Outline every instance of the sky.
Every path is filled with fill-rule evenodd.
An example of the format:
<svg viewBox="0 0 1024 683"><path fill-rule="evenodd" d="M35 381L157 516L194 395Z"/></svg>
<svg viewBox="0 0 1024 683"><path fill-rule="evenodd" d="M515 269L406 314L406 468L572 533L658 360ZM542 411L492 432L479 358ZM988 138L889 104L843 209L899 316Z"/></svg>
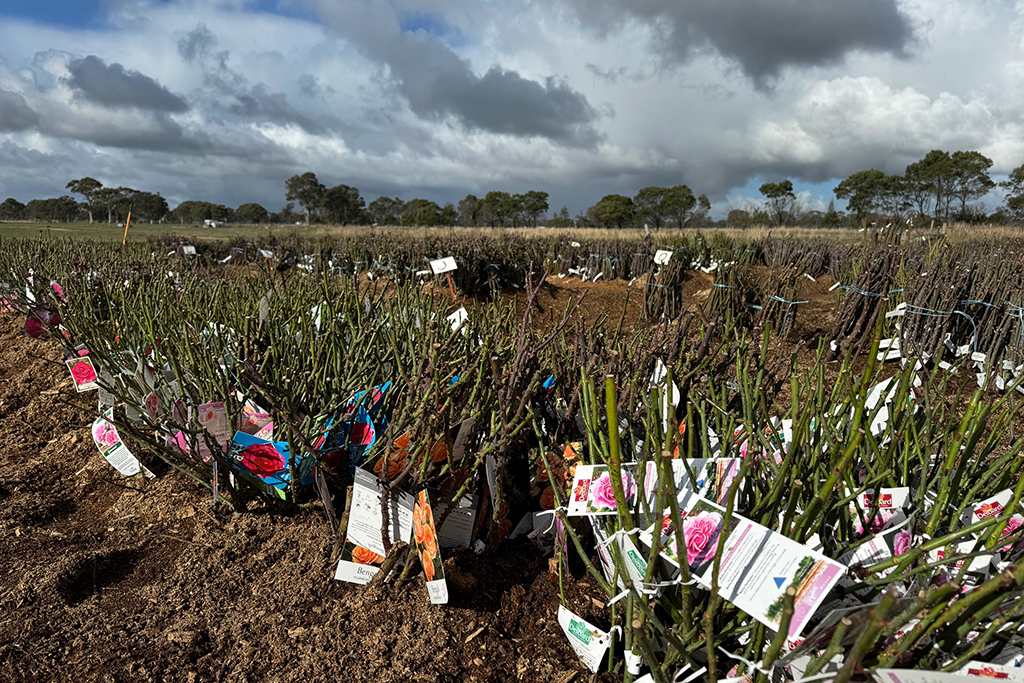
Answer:
<svg viewBox="0 0 1024 683"><path fill-rule="evenodd" d="M382 194L456 203L468 193L548 191L552 213L565 204L574 215L609 193L632 195L643 186L684 184L711 199L715 217L749 204L763 182L790 178L809 208L824 208L839 180L868 167L896 174L931 150L977 150L991 158L996 181L1024 161L1024 0L536 0L0 0L0 199L59 196L69 180L90 175L105 184L159 192L172 204L189 199L236 205L255 201L276 212L285 204L284 180L311 169L328 187L341 183L357 187L368 201ZM996 191L985 199L992 209L1002 200Z"/></svg>

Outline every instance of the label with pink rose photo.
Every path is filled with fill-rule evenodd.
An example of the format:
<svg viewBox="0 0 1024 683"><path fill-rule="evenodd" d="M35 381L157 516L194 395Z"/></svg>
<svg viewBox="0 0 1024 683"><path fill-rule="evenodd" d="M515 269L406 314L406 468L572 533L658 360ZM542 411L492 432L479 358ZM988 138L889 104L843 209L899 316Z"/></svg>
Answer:
<svg viewBox="0 0 1024 683"><path fill-rule="evenodd" d="M711 586L715 555L722 544L721 562L718 580L721 596L770 628L778 628L782 614L784 594L790 586L796 590L795 609L789 631L791 638L799 635L828 594L846 571L846 567L803 545L734 513L728 525L724 525L725 509L705 499L698 499L681 515L682 535L686 548L686 560L697 583L707 589ZM662 526L663 557L678 567L683 553L677 552L674 523L667 514ZM650 533L641 533L640 540L650 546L653 539Z"/></svg>
<svg viewBox="0 0 1024 683"><path fill-rule="evenodd" d="M99 385L97 382L97 373L92 361L87 355L66 359L65 361L73 380L77 392L81 393L93 390L99 389Z"/></svg>
<svg viewBox="0 0 1024 683"><path fill-rule="evenodd" d="M231 435L229 422L227 417L225 403L221 401L202 404L197 409L197 418L201 426L212 435L218 444L223 448L227 446ZM201 437L196 440L200 457L207 463L210 458L210 451L205 439Z"/></svg>
<svg viewBox="0 0 1024 683"><path fill-rule="evenodd" d="M567 516L584 516L613 515L617 512L613 486L607 465L577 465L567 507ZM626 464L621 467L621 482L627 505L632 509L635 503L637 491L637 485L634 475Z"/></svg>
<svg viewBox="0 0 1024 683"><path fill-rule="evenodd" d="M110 408L94 421L91 431L94 442L102 455L107 462L123 475L129 477L144 473L149 479L153 476L147 469L142 466L121 440L116 428L112 422L113 416L113 408Z"/></svg>

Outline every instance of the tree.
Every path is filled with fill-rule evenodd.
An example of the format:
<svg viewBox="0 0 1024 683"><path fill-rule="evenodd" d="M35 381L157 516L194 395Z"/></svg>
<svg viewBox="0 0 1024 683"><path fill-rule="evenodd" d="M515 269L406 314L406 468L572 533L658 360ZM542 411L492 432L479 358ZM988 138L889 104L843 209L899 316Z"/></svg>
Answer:
<svg viewBox="0 0 1024 683"><path fill-rule="evenodd" d="M949 195L960 202L960 208L959 215L962 219L975 218L977 212L968 210L968 203L981 198L996 186L989 176L987 171L993 164L993 160L976 151L956 151L951 157L952 168L951 170Z"/></svg>
<svg viewBox="0 0 1024 683"><path fill-rule="evenodd" d="M685 185L679 185L666 189L662 205L664 214L676 223L677 228L681 229L704 222L711 208L710 202L706 196L695 197L689 187Z"/></svg>
<svg viewBox="0 0 1024 683"><path fill-rule="evenodd" d="M587 217L609 228L622 228L631 223L635 215L635 206L631 198L615 194L604 197L587 211Z"/></svg>
<svg viewBox="0 0 1024 683"><path fill-rule="evenodd" d="M402 214L402 224L413 226L435 226L441 224L441 208L434 202L421 198L417 198L405 203Z"/></svg>
<svg viewBox="0 0 1024 683"><path fill-rule="evenodd" d="M367 209L371 215L375 224L382 225L397 225L401 224L401 218L404 202L398 198L390 198L385 196L381 196L369 203Z"/></svg>
<svg viewBox="0 0 1024 683"><path fill-rule="evenodd" d="M932 150L921 160L907 166L904 177L909 198L922 217L930 215L948 217L948 212L952 197L950 193L952 182L953 162L949 153L939 150Z"/></svg>
<svg viewBox="0 0 1024 683"><path fill-rule="evenodd" d="M998 184L1005 192L1005 197L1006 213L1015 221L1020 221L1024 220L1024 163L1014 169L1010 174L1007 180ZM2 206L0 206L0 211L2 211Z"/></svg>
<svg viewBox="0 0 1024 683"><path fill-rule="evenodd" d="M573 224L573 220L567 207L563 206L555 215L551 220L551 226L560 228L571 227Z"/></svg>
<svg viewBox="0 0 1024 683"><path fill-rule="evenodd" d="M829 204L821 219L821 227L828 228L837 228L841 225L842 217L840 213L836 210L834 199L830 199Z"/></svg>
<svg viewBox="0 0 1024 683"><path fill-rule="evenodd" d="M777 183L763 183L759 189L760 193L766 198L766 207L773 222L777 225L781 225L795 212L796 198L791 181L787 179Z"/></svg>
<svg viewBox="0 0 1024 683"><path fill-rule="evenodd" d="M165 199L157 193L143 192L133 192L124 196L133 214L133 220L139 220L152 222L161 221L169 214L169 208Z"/></svg>
<svg viewBox="0 0 1024 683"><path fill-rule="evenodd" d="M84 197L86 209L89 217L89 224L93 223L93 210L97 203L97 192L103 188L102 183L90 177L84 177L77 180L72 180L65 187L73 194L79 194Z"/></svg>
<svg viewBox="0 0 1024 683"><path fill-rule="evenodd" d="M456 225L458 215L455 206L449 202L441 209L439 217L439 225L450 226Z"/></svg>
<svg viewBox="0 0 1024 683"><path fill-rule="evenodd" d="M858 220L863 220L870 214L878 209L887 179L886 173L876 169L871 169L854 173L834 188L835 196L839 199L847 199L849 210L857 215Z"/></svg>
<svg viewBox="0 0 1024 683"><path fill-rule="evenodd" d="M516 202L512 195L506 192L498 191L487 192L484 202L490 206L492 216L490 227L495 227L495 222L500 226L504 226L505 221L513 216L516 208Z"/></svg>
<svg viewBox="0 0 1024 683"><path fill-rule="evenodd" d="M537 223L539 217L547 212L549 208L548 199L548 193L541 191L529 191L522 195L520 202L525 219L531 226L536 227Z"/></svg>
<svg viewBox="0 0 1024 683"><path fill-rule="evenodd" d="M25 217L25 205L13 198L7 198L0 206L0 220L18 220Z"/></svg>
<svg viewBox="0 0 1024 683"><path fill-rule="evenodd" d="M741 229L749 227L751 223L751 217L748 211L741 209L731 209L728 213L726 219L727 226L730 228L739 228Z"/></svg>
<svg viewBox="0 0 1024 683"><path fill-rule="evenodd" d="M296 201L304 209L306 225L309 225L311 212L320 206L324 194L326 190L325 186L320 183L314 172L308 172L293 176L286 181L286 201Z"/></svg>
<svg viewBox="0 0 1024 683"><path fill-rule="evenodd" d="M258 224L266 222L269 215L268 211L264 207L257 203L247 203L239 206L236 210L236 216L240 222L250 224Z"/></svg>
<svg viewBox="0 0 1024 683"><path fill-rule="evenodd" d="M357 221L365 207L365 202L356 188L342 184L324 191L322 196L321 205L327 215L328 219L336 223L343 225Z"/></svg>
<svg viewBox="0 0 1024 683"><path fill-rule="evenodd" d="M461 226L475 226L477 219L477 209L479 201L477 197L473 194L469 194L457 204L457 224Z"/></svg>
<svg viewBox="0 0 1024 683"><path fill-rule="evenodd" d="M671 191L663 187L649 186L639 190L633 201L636 207L637 215L640 220L657 230L661 228L663 224L670 216L667 211L666 195Z"/></svg>
<svg viewBox="0 0 1024 683"><path fill-rule="evenodd" d="M67 222L73 220L80 213L81 208L77 201L66 195L61 197L48 199L36 199L29 202L25 208L25 212L31 219L53 222Z"/></svg>

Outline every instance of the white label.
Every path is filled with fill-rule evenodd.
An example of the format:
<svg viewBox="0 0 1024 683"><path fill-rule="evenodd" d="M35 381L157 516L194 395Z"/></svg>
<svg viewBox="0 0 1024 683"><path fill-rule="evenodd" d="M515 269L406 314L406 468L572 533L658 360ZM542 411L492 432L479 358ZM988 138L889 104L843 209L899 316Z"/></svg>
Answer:
<svg viewBox="0 0 1024 683"><path fill-rule="evenodd" d="M655 253L654 260L655 264L660 265L666 265L671 259L673 252L668 250L659 250Z"/></svg>
<svg viewBox="0 0 1024 683"><path fill-rule="evenodd" d="M447 604L449 597L445 578L434 581L427 581L426 585L429 597L432 604Z"/></svg>
<svg viewBox="0 0 1024 683"><path fill-rule="evenodd" d="M602 631L574 614L560 604L558 612L558 621L570 643L570 644L581 660L593 673L597 672L610 645L610 639L609 634Z"/></svg>
<svg viewBox="0 0 1024 683"><path fill-rule="evenodd" d="M467 310L463 307L462 307L446 318L450 324L453 331L458 331L464 324L468 322L469 316Z"/></svg>
<svg viewBox="0 0 1024 683"><path fill-rule="evenodd" d="M92 426L92 434L94 441L102 456L119 472L125 476L135 476L142 470L140 463L130 452L121 440L115 426L110 421L113 417L113 408L106 410L103 415L95 420Z"/></svg>
<svg viewBox="0 0 1024 683"><path fill-rule="evenodd" d="M454 258L455 257L446 257L441 259L433 260L429 263L434 274L440 274L457 270L458 266Z"/></svg>
<svg viewBox="0 0 1024 683"><path fill-rule="evenodd" d="M194 246L190 245L185 245L181 247L181 250L184 255L188 255L192 256L196 255L196 250Z"/></svg>
<svg viewBox="0 0 1024 683"><path fill-rule="evenodd" d="M273 254L272 251L262 249L258 249L260 256L264 258L271 259L273 258Z"/></svg>

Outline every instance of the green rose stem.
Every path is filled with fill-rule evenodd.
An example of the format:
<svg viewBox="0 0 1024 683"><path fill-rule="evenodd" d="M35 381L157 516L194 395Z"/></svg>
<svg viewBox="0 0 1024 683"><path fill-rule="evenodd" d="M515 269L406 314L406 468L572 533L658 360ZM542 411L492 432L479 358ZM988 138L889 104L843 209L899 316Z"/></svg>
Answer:
<svg viewBox="0 0 1024 683"><path fill-rule="evenodd" d="M855 666L863 664L865 658L880 636L885 624L885 619L889 611L895 603L898 597L897 591L891 589L884 594L879 602L872 610L867 626L858 637L840 669L833 680L833 683L847 683L853 674Z"/></svg>
<svg viewBox="0 0 1024 683"><path fill-rule="evenodd" d="M794 603L797 591L790 585L783 596L783 609L778 629L761 661L763 669L770 669L778 657L789 635L789 629L794 612ZM756 675L755 683L765 683L767 676L759 670Z"/></svg>

